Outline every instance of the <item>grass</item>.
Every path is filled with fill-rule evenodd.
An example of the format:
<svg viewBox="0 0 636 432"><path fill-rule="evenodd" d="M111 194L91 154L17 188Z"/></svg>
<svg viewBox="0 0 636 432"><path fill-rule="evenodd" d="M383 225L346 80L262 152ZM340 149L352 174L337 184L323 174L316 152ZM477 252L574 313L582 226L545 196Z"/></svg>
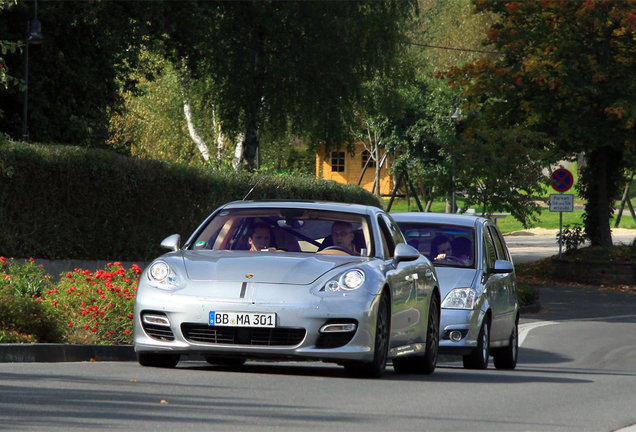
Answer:
<svg viewBox="0 0 636 432"><path fill-rule="evenodd" d="M523 230L529 228L559 229L560 223L560 212L551 212L546 208L537 216L538 221L525 228L515 217L509 216L498 220L498 225L500 229L504 234ZM414 199L411 199L409 204L404 198L398 198L394 200L391 208L391 212L397 212L420 211ZM583 224L583 210L575 210L572 212L563 212L563 226L577 224ZM636 221L627 213L622 216L618 228L632 229L636 229ZM444 212L445 206L445 201L435 201L431 206L431 212ZM463 200L457 200L458 209L463 206ZM476 215L481 215L481 208L475 208ZM385 199L385 206L388 206L388 199ZM578 203L575 200L575 205L583 205ZM614 228L614 219L611 226ZM617 203L617 208L620 204L621 203Z"/></svg>

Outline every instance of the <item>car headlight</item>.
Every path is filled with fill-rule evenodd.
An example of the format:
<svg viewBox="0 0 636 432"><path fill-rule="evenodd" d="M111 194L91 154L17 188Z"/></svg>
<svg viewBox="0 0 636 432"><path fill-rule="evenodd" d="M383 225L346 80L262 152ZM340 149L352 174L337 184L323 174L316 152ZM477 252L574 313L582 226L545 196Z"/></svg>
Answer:
<svg viewBox="0 0 636 432"><path fill-rule="evenodd" d="M176 288L178 285L178 278L174 272L166 262L162 261L156 261L151 265L147 274L150 281L157 283L158 287L169 288Z"/></svg>
<svg viewBox="0 0 636 432"><path fill-rule="evenodd" d="M359 288L363 284L365 279L365 275L362 270L354 269L356 270L351 270L343 274L339 279L335 279L331 280L325 284L325 289L329 291L333 291L352 290Z"/></svg>
<svg viewBox="0 0 636 432"><path fill-rule="evenodd" d="M474 303L475 297L475 291L471 288L459 288L451 291L446 297L443 302L441 306L442 308L463 309L472 309Z"/></svg>

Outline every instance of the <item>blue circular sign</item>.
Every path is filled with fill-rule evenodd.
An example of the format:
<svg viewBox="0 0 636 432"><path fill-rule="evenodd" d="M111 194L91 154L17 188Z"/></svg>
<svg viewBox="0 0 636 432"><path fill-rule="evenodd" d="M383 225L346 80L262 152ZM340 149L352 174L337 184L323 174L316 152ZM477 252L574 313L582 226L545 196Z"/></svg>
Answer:
<svg viewBox="0 0 636 432"><path fill-rule="evenodd" d="M562 168L554 171L551 175L551 184L554 189L559 192L562 193L567 191L573 186L574 180L572 173L566 169Z"/></svg>

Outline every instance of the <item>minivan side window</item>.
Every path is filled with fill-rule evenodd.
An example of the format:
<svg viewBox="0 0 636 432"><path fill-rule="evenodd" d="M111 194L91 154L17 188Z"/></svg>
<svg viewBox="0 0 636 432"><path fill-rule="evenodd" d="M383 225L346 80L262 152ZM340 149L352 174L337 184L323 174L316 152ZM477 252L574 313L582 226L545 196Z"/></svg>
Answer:
<svg viewBox="0 0 636 432"><path fill-rule="evenodd" d="M488 271L488 269L494 268L495 262L497 258L496 250L490 231L484 227L483 233L485 250L483 255L484 257L484 271Z"/></svg>
<svg viewBox="0 0 636 432"><path fill-rule="evenodd" d="M498 255L498 259L506 260L510 261L509 253L504 240L503 240L500 232L495 226L490 226L491 233L494 240Z"/></svg>

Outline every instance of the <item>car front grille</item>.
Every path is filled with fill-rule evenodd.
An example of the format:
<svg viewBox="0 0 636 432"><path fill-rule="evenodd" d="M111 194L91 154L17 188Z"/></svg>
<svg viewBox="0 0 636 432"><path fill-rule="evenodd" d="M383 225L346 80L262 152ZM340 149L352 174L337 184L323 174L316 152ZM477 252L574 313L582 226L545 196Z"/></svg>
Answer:
<svg viewBox="0 0 636 432"><path fill-rule="evenodd" d="M197 324L184 323L181 327L182 332L186 340L191 342L211 344L245 345L268 346L294 346L300 344L306 336L306 330L302 328L264 328L242 327L220 327Z"/></svg>
<svg viewBox="0 0 636 432"><path fill-rule="evenodd" d="M151 338L163 341L173 341L175 338L173 333L170 327L145 323L143 323L143 328L147 335Z"/></svg>

